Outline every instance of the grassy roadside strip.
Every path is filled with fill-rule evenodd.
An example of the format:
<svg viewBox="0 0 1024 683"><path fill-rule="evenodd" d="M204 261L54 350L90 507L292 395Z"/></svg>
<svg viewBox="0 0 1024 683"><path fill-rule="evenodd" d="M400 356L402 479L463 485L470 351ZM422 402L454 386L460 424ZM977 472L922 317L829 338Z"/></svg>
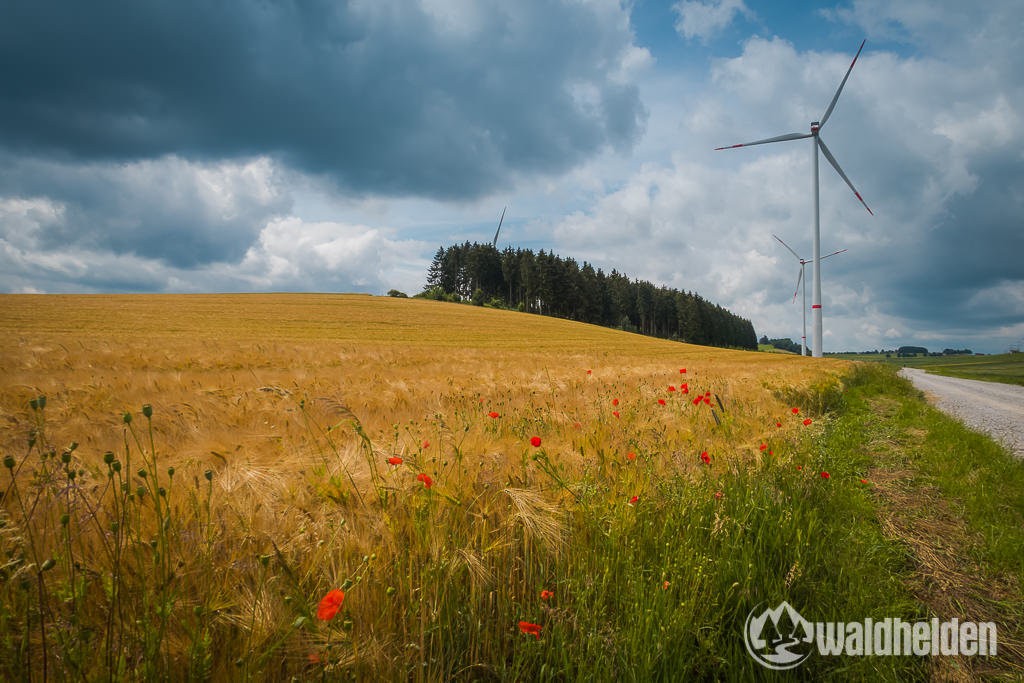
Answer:
<svg viewBox="0 0 1024 683"><path fill-rule="evenodd" d="M943 679L974 680L980 677L1005 675L1019 678L1024 672L1024 551L1024 463L1014 458L999 445L928 405L920 392L895 374L896 368L882 364L860 363L848 381L840 416L829 435L830 450L851 452L853 460L871 459L868 478L877 516L887 537L904 545L913 572L907 584L916 599L925 605L930 616L997 622L999 629L1000 655L990 660L940 659L932 661L933 674Z"/></svg>

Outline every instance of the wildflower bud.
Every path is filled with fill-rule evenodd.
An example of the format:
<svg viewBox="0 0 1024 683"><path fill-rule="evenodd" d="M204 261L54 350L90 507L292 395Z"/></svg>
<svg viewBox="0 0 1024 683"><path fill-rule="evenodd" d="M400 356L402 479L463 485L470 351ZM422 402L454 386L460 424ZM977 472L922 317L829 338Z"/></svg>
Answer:
<svg viewBox="0 0 1024 683"><path fill-rule="evenodd" d="M122 414L122 419L124 424L130 424L132 420L132 417L130 413L126 412Z"/></svg>
<svg viewBox="0 0 1024 683"><path fill-rule="evenodd" d="M159 487L158 490L158 495L162 497L166 497L166 489L163 487Z"/></svg>
<svg viewBox="0 0 1024 683"><path fill-rule="evenodd" d="M365 563L369 561L369 556L365 555L364 555L362 559L362 562Z"/></svg>
<svg viewBox="0 0 1024 683"><path fill-rule="evenodd" d="M234 664L237 668L241 668L244 664L244 660L241 658L239 658L235 660Z"/></svg>
<svg viewBox="0 0 1024 683"><path fill-rule="evenodd" d="M284 596L283 600L286 605L290 605L292 601L292 596Z"/></svg>
<svg viewBox="0 0 1024 683"><path fill-rule="evenodd" d="M67 474L69 480L73 480L76 478L76 474L77 474L75 470L69 470Z"/></svg>
<svg viewBox="0 0 1024 683"><path fill-rule="evenodd" d="M70 516L66 513L63 513L60 518L60 522L62 526L66 526L68 525L70 520Z"/></svg>
<svg viewBox="0 0 1024 683"><path fill-rule="evenodd" d="M30 429L28 437L28 447L31 448L35 445L37 438L37 433L35 429Z"/></svg>
<svg viewBox="0 0 1024 683"><path fill-rule="evenodd" d="M47 400L45 395L43 395L38 397L38 404L40 409L44 409L46 405Z"/></svg>
<svg viewBox="0 0 1024 683"><path fill-rule="evenodd" d="M109 527L111 532L116 533L119 531L119 523L115 521L111 523Z"/></svg>
<svg viewBox="0 0 1024 683"><path fill-rule="evenodd" d="M4 456L3 462L4 466L9 469L13 469L15 465L15 459L11 456Z"/></svg>
<svg viewBox="0 0 1024 683"><path fill-rule="evenodd" d="M56 563L53 558L48 558L41 566L41 571L48 571L54 567Z"/></svg>
<svg viewBox="0 0 1024 683"><path fill-rule="evenodd" d="M71 443L68 447L68 451L73 451L77 449L78 447L78 443L76 442L71 442Z"/></svg>
<svg viewBox="0 0 1024 683"><path fill-rule="evenodd" d="M113 465L109 467L116 472L120 472L121 470L121 463L115 460Z"/></svg>
<svg viewBox="0 0 1024 683"><path fill-rule="evenodd" d="M156 549L158 543L157 539L153 538L149 543L151 547L151 548Z"/></svg>
<svg viewBox="0 0 1024 683"><path fill-rule="evenodd" d="M152 408L150 404L144 404L142 407L142 413L146 418L150 418L152 415Z"/></svg>
<svg viewBox="0 0 1024 683"><path fill-rule="evenodd" d="M175 468L173 467L169 467L168 470L168 475L171 477L173 477L175 473Z"/></svg>
<svg viewBox="0 0 1024 683"><path fill-rule="evenodd" d="M148 474L146 470L144 468L140 468L137 473L139 477L143 478L144 479L146 478Z"/></svg>
<svg viewBox="0 0 1024 683"><path fill-rule="evenodd" d="M386 589L386 595L390 596L394 595L397 591L396 590L393 586L391 586Z"/></svg>
<svg viewBox="0 0 1024 683"><path fill-rule="evenodd" d="M30 406L33 410L37 410L39 407L38 398L34 398L29 401Z"/></svg>
<svg viewBox="0 0 1024 683"><path fill-rule="evenodd" d="M376 553L372 553L369 558L371 561L376 560L377 556L377 554Z"/></svg>
<svg viewBox="0 0 1024 683"><path fill-rule="evenodd" d="M66 450L61 453L61 459L62 463L67 464L71 461L71 451Z"/></svg>
<svg viewBox="0 0 1024 683"><path fill-rule="evenodd" d="M293 622L292 629L300 629L304 627L308 620L305 616L300 616Z"/></svg>
<svg viewBox="0 0 1024 683"><path fill-rule="evenodd" d="M259 555L258 558L261 565L265 567L269 565L270 556L268 555Z"/></svg>
<svg viewBox="0 0 1024 683"><path fill-rule="evenodd" d="M145 487L141 485L137 487L136 492L139 498L144 498L145 496L146 491Z"/></svg>
<svg viewBox="0 0 1024 683"><path fill-rule="evenodd" d="M212 481L213 475L213 474L212 470L206 470L204 474L204 476L207 480L208 481Z"/></svg>
<svg viewBox="0 0 1024 683"><path fill-rule="evenodd" d="M352 583L351 579L346 579L343 583L341 587L342 591L346 590L350 587L351 587Z"/></svg>
<svg viewBox="0 0 1024 683"><path fill-rule="evenodd" d="M111 465L114 461L115 457L113 453L108 451L103 455L103 460L106 464Z"/></svg>
<svg viewBox="0 0 1024 683"><path fill-rule="evenodd" d="M350 620L345 620L342 625L342 628L347 631L351 631L353 627L353 622Z"/></svg>

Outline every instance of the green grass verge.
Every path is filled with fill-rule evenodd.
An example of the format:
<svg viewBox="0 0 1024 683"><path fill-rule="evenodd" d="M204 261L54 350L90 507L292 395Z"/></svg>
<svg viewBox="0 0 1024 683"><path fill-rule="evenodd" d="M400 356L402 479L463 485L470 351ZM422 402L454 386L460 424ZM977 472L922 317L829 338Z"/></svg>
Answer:
<svg viewBox="0 0 1024 683"><path fill-rule="evenodd" d="M894 356L888 358L881 354L828 354L832 357L863 361L878 361L900 367L904 366L924 369L929 373L961 378L1024 385L1024 353L982 356L926 356L899 358Z"/></svg>

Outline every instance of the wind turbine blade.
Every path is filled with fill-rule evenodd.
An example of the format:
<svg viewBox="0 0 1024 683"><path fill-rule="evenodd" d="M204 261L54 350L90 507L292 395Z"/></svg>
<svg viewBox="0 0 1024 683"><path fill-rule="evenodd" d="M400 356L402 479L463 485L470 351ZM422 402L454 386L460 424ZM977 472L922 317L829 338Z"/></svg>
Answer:
<svg viewBox="0 0 1024 683"><path fill-rule="evenodd" d="M802 266L799 272L798 279L793 297L793 301L795 304L795 300L800 290L800 286L803 274L804 269Z"/></svg>
<svg viewBox="0 0 1024 683"><path fill-rule="evenodd" d="M851 182L847 177L819 135L817 141L822 152L827 159L861 202L872 216L873 213Z"/></svg>
<svg viewBox="0 0 1024 683"><path fill-rule="evenodd" d="M773 234L772 236L784 246L788 250L799 260L802 260L800 256L793 250L787 245L777 236Z"/></svg>
<svg viewBox="0 0 1024 683"><path fill-rule="evenodd" d="M862 43L849 67L832 100L821 120L819 124L819 128L823 128L833 110L843 88L861 52L866 41L866 38Z"/></svg>
<svg viewBox="0 0 1024 683"><path fill-rule="evenodd" d="M503 209L496 232L494 239L492 243L492 247L496 247L496 244L505 213L507 207L506 205Z"/></svg>
<svg viewBox="0 0 1024 683"><path fill-rule="evenodd" d="M811 136L811 133L804 134L800 133L791 133L766 139L723 147L715 148L715 151L764 144L768 143L793 140L805 138Z"/></svg>
<svg viewBox="0 0 1024 683"><path fill-rule="evenodd" d="M830 257L844 252L848 250L847 249L843 249L829 254L825 256L820 257L821 259L822 260Z"/></svg>

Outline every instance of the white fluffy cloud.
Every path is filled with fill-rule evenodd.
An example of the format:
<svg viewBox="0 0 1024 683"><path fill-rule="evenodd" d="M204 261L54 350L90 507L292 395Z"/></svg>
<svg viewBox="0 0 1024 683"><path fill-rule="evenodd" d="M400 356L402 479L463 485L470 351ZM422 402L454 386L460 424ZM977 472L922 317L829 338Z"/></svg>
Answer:
<svg viewBox="0 0 1024 683"><path fill-rule="evenodd" d="M671 7L679 16L675 25L676 31L687 39L699 38L703 40L710 38L730 24L737 14L752 16L752 13L742 0L682 0Z"/></svg>

